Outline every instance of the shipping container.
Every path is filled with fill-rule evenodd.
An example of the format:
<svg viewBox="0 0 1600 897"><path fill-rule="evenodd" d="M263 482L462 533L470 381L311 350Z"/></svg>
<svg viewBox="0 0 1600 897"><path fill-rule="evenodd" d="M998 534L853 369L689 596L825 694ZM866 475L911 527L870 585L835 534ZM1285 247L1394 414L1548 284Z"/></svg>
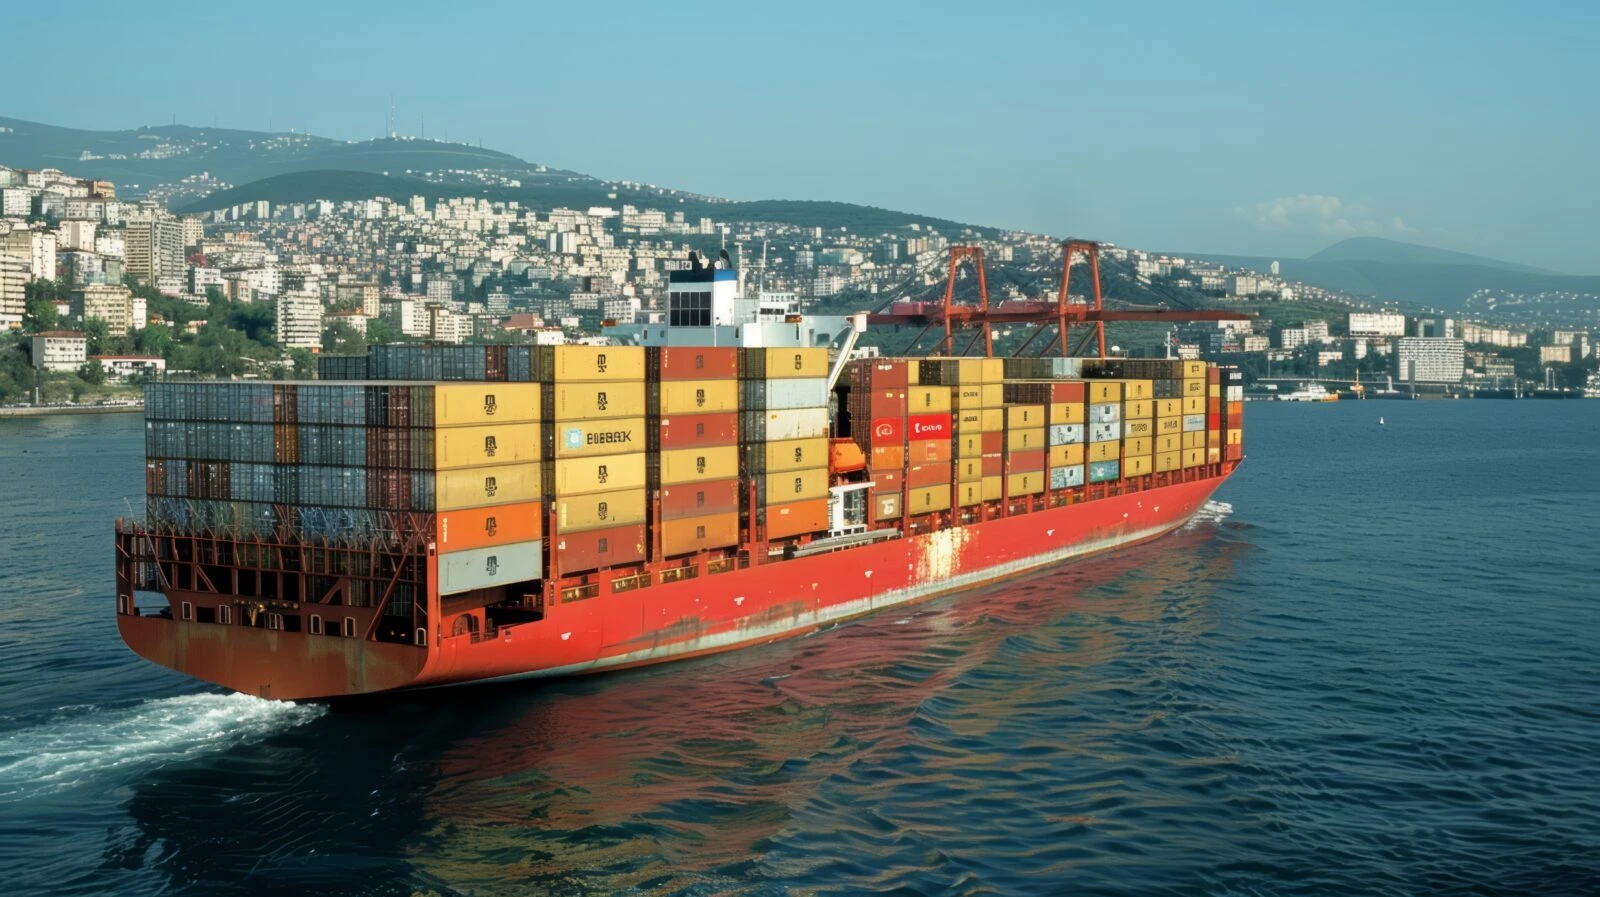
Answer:
<svg viewBox="0 0 1600 897"><path fill-rule="evenodd" d="M911 465L907 470L905 481L906 487L914 491L926 487L941 484L949 484L952 480L953 470L951 464L925 464Z"/></svg>
<svg viewBox="0 0 1600 897"><path fill-rule="evenodd" d="M680 380L659 383L659 414L664 417L671 415L698 415L722 412L737 412L739 408L739 384L737 380Z"/></svg>
<svg viewBox="0 0 1600 897"><path fill-rule="evenodd" d="M496 464L534 462L540 460L541 436L539 423L496 425L442 428L434 429L434 466L440 470Z"/></svg>
<svg viewBox="0 0 1600 897"><path fill-rule="evenodd" d="M1096 424L1120 422L1122 418L1122 409L1120 404L1112 403L1096 404L1089 406L1089 423Z"/></svg>
<svg viewBox="0 0 1600 897"><path fill-rule="evenodd" d="M828 411L824 408L771 411L759 414L762 430L758 440L755 434L742 434L741 438L760 441L773 441L828 436Z"/></svg>
<svg viewBox="0 0 1600 897"><path fill-rule="evenodd" d="M826 497L815 499L768 505L764 510L767 539L781 539L806 534L826 531L829 527L828 506L830 501Z"/></svg>
<svg viewBox="0 0 1600 897"><path fill-rule="evenodd" d="M980 437L984 456L1002 452L1005 446L1005 434L1001 431L985 431Z"/></svg>
<svg viewBox="0 0 1600 897"><path fill-rule="evenodd" d="M659 454L660 482L662 486L727 479L739 476L739 450L737 446L708 446L704 447L664 451Z"/></svg>
<svg viewBox="0 0 1600 897"><path fill-rule="evenodd" d="M897 445L875 447L871 449L868 460L869 468L873 470L886 469L903 469L906 465L905 447Z"/></svg>
<svg viewBox="0 0 1600 897"><path fill-rule="evenodd" d="M1155 407L1155 414L1156 418L1181 417L1184 413L1181 398L1157 399L1154 403Z"/></svg>
<svg viewBox="0 0 1600 897"><path fill-rule="evenodd" d="M977 410L984 407L983 396L983 384L976 383L958 385L951 388L951 410Z"/></svg>
<svg viewBox="0 0 1600 897"><path fill-rule="evenodd" d="M438 555L438 594L451 595L480 589L494 588L543 578L543 546L540 539L503 545L486 547Z"/></svg>
<svg viewBox="0 0 1600 897"><path fill-rule="evenodd" d="M557 533L569 533L644 523L646 516L646 491L641 488L567 496L557 495L553 501Z"/></svg>
<svg viewBox="0 0 1600 897"><path fill-rule="evenodd" d="M824 438L809 438L803 439L772 441L765 444L765 473L775 473L798 469L826 466L828 462L828 440Z"/></svg>
<svg viewBox="0 0 1600 897"><path fill-rule="evenodd" d="M1186 449L1195 448L1205 448L1207 443L1206 431L1202 430L1197 431L1187 431L1182 434L1182 447Z"/></svg>
<svg viewBox="0 0 1600 897"><path fill-rule="evenodd" d="M1005 455L1000 453L987 453L980 458L984 478L996 477L1003 475L1005 468Z"/></svg>
<svg viewBox="0 0 1600 897"><path fill-rule="evenodd" d="M1182 381L1183 385L1183 394L1186 398L1193 397L1202 398L1206 395L1207 387L1206 381L1202 378L1196 379L1186 379Z"/></svg>
<svg viewBox="0 0 1600 897"><path fill-rule="evenodd" d="M584 422L571 422L555 425L554 457L558 459L566 458L639 452L646 450L646 420L642 417Z"/></svg>
<svg viewBox="0 0 1600 897"><path fill-rule="evenodd" d="M602 346L561 345L549 348L553 364L553 382L560 383L590 381L603 381L615 383L642 382L645 377L645 350L640 346Z"/></svg>
<svg viewBox="0 0 1600 897"><path fill-rule="evenodd" d="M1053 446L1057 445L1083 443L1085 439L1085 427L1079 423L1070 424L1053 424L1048 429L1048 443Z"/></svg>
<svg viewBox="0 0 1600 897"><path fill-rule="evenodd" d="M1158 435L1154 441L1154 454L1168 453L1182 450L1182 433L1178 434L1166 434Z"/></svg>
<svg viewBox="0 0 1600 897"><path fill-rule="evenodd" d="M1123 426L1119 421L1109 423L1099 423L1091 424L1088 431L1088 439L1090 443L1115 442L1123 438Z"/></svg>
<svg viewBox="0 0 1600 897"><path fill-rule="evenodd" d="M659 448L665 450L704 446L737 444L738 440L738 427L739 415L735 413L662 416L655 431L659 434Z"/></svg>
<svg viewBox="0 0 1600 897"><path fill-rule="evenodd" d="M650 360L649 368L663 381L714 379L736 379L738 375L738 349L731 347L660 347L647 350Z"/></svg>
<svg viewBox="0 0 1600 897"><path fill-rule="evenodd" d="M1155 422L1152 418L1143 420L1128 421L1123 424L1123 434L1125 438L1136 438L1149 437L1155 435Z"/></svg>
<svg viewBox="0 0 1600 897"><path fill-rule="evenodd" d="M982 440L982 432L959 434L955 440L955 452L957 457L966 458L979 457L983 453Z"/></svg>
<svg viewBox="0 0 1600 897"><path fill-rule="evenodd" d="M913 488L909 493L908 512L912 515L924 514L948 510L951 504L952 487L946 483L941 485L934 485L923 488Z"/></svg>
<svg viewBox="0 0 1600 897"><path fill-rule="evenodd" d="M532 384L494 383L453 383L432 386L432 422L412 419L411 426L433 425L443 427L499 423L538 423L542 418L539 386ZM348 423L364 424L366 420L366 403L363 395L359 418Z"/></svg>
<svg viewBox="0 0 1600 897"><path fill-rule="evenodd" d="M1181 420L1181 427L1184 432L1197 432L1206 430L1206 419L1204 414L1185 414Z"/></svg>
<svg viewBox="0 0 1600 897"><path fill-rule="evenodd" d="M1182 408L1184 416L1193 415L1204 415L1206 410L1206 399L1202 396L1185 397L1182 401Z"/></svg>
<svg viewBox="0 0 1600 897"><path fill-rule="evenodd" d="M1085 482L1085 467L1082 463L1077 465L1052 467L1049 471L1049 489L1054 490L1083 486Z"/></svg>
<svg viewBox="0 0 1600 897"><path fill-rule="evenodd" d="M987 471L981 485L983 502L998 501L1003 498L1004 477L1000 475L990 475Z"/></svg>
<svg viewBox="0 0 1600 897"><path fill-rule="evenodd" d="M1122 476L1129 478L1150 475L1154 470L1154 455L1144 455L1131 458L1123 458L1122 463Z"/></svg>
<svg viewBox="0 0 1600 897"><path fill-rule="evenodd" d="M1183 418L1180 416L1176 417L1165 417L1157 418L1156 423L1156 431L1157 435L1167 435L1179 433L1183 432Z"/></svg>
<svg viewBox="0 0 1600 897"><path fill-rule="evenodd" d="M722 480L666 486L661 488L661 516L663 520L672 520L716 514L738 513L742 491L741 479L736 478Z"/></svg>
<svg viewBox="0 0 1600 897"><path fill-rule="evenodd" d="M1043 448L1014 452L1007 458L1008 472L1014 472L1042 470L1047 467L1047 450Z"/></svg>
<svg viewBox="0 0 1600 897"><path fill-rule="evenodd" d="M715 549L736 547L739 543L740 527L737 512L663 521L661 525L661 540L662 552L665 557L676 557Z"/></svg>
<svg viewBox="0 0 1600 897"><path fill-rule="evenodd" d="M804 470L796 470L764 476L757 480L757 499L761 504L768 505L811 500L828 495L829 480L827 467Z"/></svg>
<svg viewBox="0 0 1600 897"><path fill-rule="evenodd" d="M558 577L621 565L642 562L646 555L646 527L641 524L550 536L552 563Z"/></svg>
<svg viewBox="0 0 1600 897"><path fill-rule="evenodd" d="M1036 429L1045 425L1045 405L1007 405L1006 410L1006 429L1017 430Z"/></svg>
<svg viewBox="0 0 1600 897"><path fill-rule="evenodd" d="M953 443L948 439L914 439L907 443L907 462L913 464L920 464L942 462L948 465L953 456Z"/></svg>
<svg viewBox="0 0 1600 897"><path fill-rule="evenodd" d="M908 376L909 363L905 360L875 359L859 359L850 363L849 372L849 381L852 385L852 393L857 385L864 390L903 390L909 385Z"/></svg>
<svg viewBox="0 0 1600 897"><path fill-rule="evenodd" d="M981 411L982 421L982 431L987 432L998 432L1004 430L1004 408L986 408Z"/></svg>
<svg viewBox="0 0 1600 897"><path fill-rule="evenodd" d="M1242 444L1242 429L1235 428L1231 428L1226 431L1226 445L1233 446Z"/></svg>
<svg viewBox="0 0 1600 897"><path fill-rule="evenodd" d="M1049 450L1049 457L1048 466L1055 467L1077 465L1083 464L1086 456L1086 449L1084 444L1064 444L1052 446Z"/></svg>
<svg viewBox="0 0 1600 897"><path fill-rule="evenodd" d="M646 471L648 454L641 452L623 454L554 460L552 489L554 494L566 496L620 490L644 489L647 484Z"/></svg>
<svg viewBox="0 0 1600 897"><path fill-rule="evenodd" d="M1181 468L1182 460L1182 455L1181 451L1160 452L1154 456L1156 473L1170 472Z"/></svg>
<svg viewBox="0 0 1600 897"><path fill-rule="evenodd" d="M982 462L980 457L958 459L955 465L955 477L958 482L973 482L980 481L983 475Z"/></svg>
<svg viewBox="0 0 1600 897"><path fill-rule="evenodd" d="M1149 455L1155 453L1155 440L1148 437L1124 438L1122 445L1122 457Z"/></svg>
<svg viewBox="0 0 1600 897"><path fill-rule="evenodd" d="M981 480L959 482L955 490L958 507L968 507L979 504L983 501L983 485Z"/></svg>
<svg viewBox="0 0 1600 897"><path fill-rule="evenodd" d="M1182 466L1185 468L1191 468L1204 466L1206 453L1205 448L1186 448L1182 452Z"/></svg>
<svg viewBox="0 0 1600 897"><path fill-rule="evenodd" d="M1156 407L1161 400L1140 399L1142 400L1128 400L1124 403L1122 415L1124 420L1143 419L1152 419Z"/></svg>
<svg viewBox="0 0 1600 897"><path fill-rule="evenodd" d="M814 408L827 408L828 402L827 378L798 378L765 380L766 394L764 408L769 411Z"/></svg>
<svg viewBox="0 0 1600 897"><path fill-rule="evenodd" d="M1048 446L1045 429L1042 425L1029 429L1012 429L1006 432L1006 451L1014 452L1025 450L1042 449Z"/></svg>
<svg viewBox="0 0 1600 897"><path fill-rule="evenodd" d="M1049 419L1052 424L1081 424L1087 421L1087 406L1081 403L1053 403L1049 410Z"/></svg>
<svg viewBox="0 0 1600 897"><path fill-rule="evenodd" d="M901 492L888 492L873 494L873 522L880 522L888 520L900 519L903 515L901 503Z"/></svg>
<svg viewBox="0 0 1600 897"><path fill-rule="evenodd" d="M1058 379L1075 378L1082 376L1082 368L1084 359L1069 357L1055 357L1050 359L1051 367L1051 376Z"/></svg>
<svg viewBox="0 0 1600 897"><path fill-rule="evenodd" d="M596 382L557 383L553 388L553 419L559 423L598 420L608 420L643 417L646 412L644 383L640 381L607 381Z"/></svg>
<svg viewBox="0 0 1600 897"><path fill-rule="evenodd" d="M1042 469L1025 472L1009 474L1006 478L1006 495L1011 498L1038 494L1044 491L1047 474Z"/></svg>
<svg viewBox="0 0 1600 897"><path fill-rule="evenodd" d="M435 528L437 550L441 554L525 542L542 538L544 526L544 505L538 501L498 506L442 511L437 514Z"/></svg>
<svg viewBox="0 0 1600 897"><path fill-rule="evenodd" d="M543 495L541 469L538 464L517 464L443 471L431 475L434 479L434 494L433 507L417 509L444 511L486 506L511 504L539 501ZM383 471L368 471L370 483ZM373 502L373 506L394 507L389 503Z"/></svg>
<svg viewBox="0 0 1600 897"><path fill-rule="evenodd" d="M1089 461L1115 461L1122 456L1122 443L1116 440L1108 442L1089 442Z"/></svg>
<svg viewBox="0 0 1600 897"><path fill-rule="evenodd" d="M1093 483L1101 483L1120 479L1120 469L1119 462L1115 460L1107 460L1105 461L1093 461L1088 464L1088 482Z"/></svg>

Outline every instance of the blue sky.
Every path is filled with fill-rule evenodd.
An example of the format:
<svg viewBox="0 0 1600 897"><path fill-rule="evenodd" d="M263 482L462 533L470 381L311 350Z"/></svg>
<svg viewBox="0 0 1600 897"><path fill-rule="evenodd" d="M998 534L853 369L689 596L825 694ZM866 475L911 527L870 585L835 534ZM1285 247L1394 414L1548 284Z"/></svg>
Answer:
<svg viewBox="0 0 1600 897"><path fill-rule="evenodd" d="M7 71L40 73L36 89L7 91L0 114L76 127L117 128L177 121L257 129L293 127L351 140L379 135L393 92L401 131L469 140L555 166L739 198L834 199L1155 249L1300 256L1354 234L1380 236L1474 252L1571 273L1600 273L1600 63L1600 3L1059 3L555 4L507 3L42 4L30 1L7 12ZM109 37L115 48L60 56L88 36Z"/></svg>

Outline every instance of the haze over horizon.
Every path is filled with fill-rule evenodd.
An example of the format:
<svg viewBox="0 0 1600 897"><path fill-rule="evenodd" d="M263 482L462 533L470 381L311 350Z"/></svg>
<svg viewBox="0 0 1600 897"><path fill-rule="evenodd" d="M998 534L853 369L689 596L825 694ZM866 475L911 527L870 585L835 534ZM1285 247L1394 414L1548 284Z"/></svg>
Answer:
<svg viewBox="0 0 1600 897"><path fill-rule="evenodd" d="M68 127L118 129L173 122L363 139L382 135L393 94L400 132L473 142L553 166L733 198L833 199L1030 231L1088 236L1151 249L1303 257L1351 235L1387 237L1577 274L1600 273L1592 211L1600 205L1600 121L1580 113L1597 99L1585 61L1600 15L1592 6L1463 4L1437 10L1354 3L1327 10L1239 4L1221 13L1161 2L1138 9L1030 7L1001 10L895 3L860 9L838 4L744 12L708 4L618 5L603 20L572 7L530 13L509 3L483 3L445 18L419 7L289 4L261 12L180 3L149 10L105 4L13 9L11 24L45 34L93 23L125 51L77 58L63 67L51 41L22 41L9 57L15 71L49 72L48 89L13 94L0 114Z"/></svg>

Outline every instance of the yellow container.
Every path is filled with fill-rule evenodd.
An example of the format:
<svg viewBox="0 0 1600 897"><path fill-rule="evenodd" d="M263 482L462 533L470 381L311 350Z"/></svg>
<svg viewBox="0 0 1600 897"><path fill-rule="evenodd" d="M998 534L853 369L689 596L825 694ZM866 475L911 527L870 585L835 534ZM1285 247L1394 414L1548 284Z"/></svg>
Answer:
<svg viewBox="0 0 1600 897"><path fill-rule="evenodd" d="M765 480L766 486L766 504L770 506L825 497L828 492L829 480L827 467L807 470L797 470L767 475Z"/></svg>
<svg viewBox="0 0 1600 897"><path fill-rule="evenodd" d="M982 410L982 432L997 432L1004 429L1005 410L1000 407L987 407Z"/></svg>
<svg viewBox="0 0 1600 897"><path fill-rule="evenodd" d="M1156 472L1167 472L1181 468L1182 454L1179 450L1170 452L1159 453L1154 456L1155 460L1155 468Z"/></svg>
<svg viewBox="0 0 1600 897"><path fill-rule="evenodd" d="M960 410L970 409L975 410L983 407L982 394L982 385L977 383L963 383L957 386L951 387L952 395L952 408Z"/></svg>
<svg viewBox="0 0 1600 897"><path fill-rule="evenodd" d="M985 382L981 389L983 407L990 408L999 408L1004 406L1004 383L998 380Z"/></svg>
<svg viewBox="0 0 1600 897"><path fill-rule="evenodd" d="M985 358L978 360L981 371L981 380L985 383L999 384L1003 382L1004 376L1003 358Z"/></svg>
<svg viewBox="0 0 1600 897"><path fill-rule="evenodd" d="M576 421L557 424L555 428L555 455L556 459L641 452L646 449L646 420L642 417L613 420Z"/></svg>
<svg viewBox="0 0 1600 897"><path fill-rule="evenodd" d="M1205 379L1185 379L1183 382L1183 394L1185 398L1195 397L1204 398L1206 395L1206 388L1207 384Z"/></svg>
<svg viewBox="0 0 1600 897"><path fill-rule="evenodd" d="M946 412L951 411L951 387L943 386L914 386L907 389L907 413L911 415Z"/></svg>
<svg viewBox="0 0 1600 897"><path fill-rule="evenodd" d="M731 479L739 476L738 446L711 446L663 451L659 453L661 485L666 486L714 480Z"/></svg>
<svg viewBox="0 0 1600 897"><path fill-rule="evenodd" d="M595 492L640 489L646 488L646 454L642 452L627 454L557 460L553 466L554 481L552 487L556 495L574 495Z"/></svg>
<svg viewBox="0 0 1600 897"><path fill-rule="evenodd" d="M1144 400L1153 398L1153 381L1145 379L1132 379L1123 381L1123 400Z"/></svg>
<svg viewBox="0 0 1600 897"><path fill-rule="evenodd" d="M769 474L798 469L826 466L829 462L828 455L828 438L818 437L768 442L765 447L766 469ZM738 475L736 471L731 476Z"/></svg>
<svg viewBox="0 0 1600 897"><path fill-rule="evenodd" d="M829 372L829 350L825 347L820 348L766 348L766 375L768 379L809 378L827 376ZM913 364L910 371L915 374L917 367Z"/></svg>
<svg viewBox="0 0 1600 897"><path fill-rule="evenodd" d="M1182 433L1182 415L1171 417L1161 417L1156 419L1156 431L1158 435L1177 433Z"/></svg>
<svg viewBox="0 0 1600 897"><path fill-rule="evenodd" d="M1124 457L1151 455L1154 451L1154 440L1148 437L1124 438L1122 445L1122 453Z"/></svg>
<svg viewBox="0 0 1600 897"><path fill-rule="evenodd" d="M1023 473L1014 473L1007 476L1006 491L1007 497L1014 497L1038 494L1042 492L1044 488L1046 474L1042 471L1031 471Z"/></svg>
<svg viewBox="0 0 1600 897"><path fill-rule="evenodd" d="M1226 432L1226 445L1242 445L1242 429L1228 429Z"/></svg>
<svg viewBox="0 0 1600 897"><path fill-rule="evenodd" d="M1207 364L1203 361L1191 361L1184 362L1183 367L1183 377L1185 380L1194 379L1200 379L1203 383L1207 376Z"/></svg>
<svg viewBox="0 0 1600 897"><path fill-rule="evenodd" d="M660 412L665 415L727 412L739 410L739 389L738 380L664 381L660 383Z"/></svg>
<svg viewBox="0 0 1600 897"><path fill-rule="evenodd" d="M434 468L440 470L487 465L539 461L541 452L541 425L537 423L520 423L459 427L447 427L434 430Z"/></svg>
<svg viewBox="0 0 1600 897"><path fill-rule="evenodd" d="M1125 437L1137 437L1141 438L1153 436L1155 432L1155 422L1150 419L1126 421L1122 424Z"/></svg>
<svg viewBox="0 0 1600 897"><path fill-rule="evenodd" d="M1119 460L1121 445L1119 441L1089 443L1087 458L1089 462Z"/></svg>
<svg viewBox="0 0 1600 897"><path fill-rule="evenodd" d="M536 463L458 469L438 472L435 476L435 511L443 511L526 502L539 501L543 495L541 469Z"/></svg>
<svg viewBox="0 0 1600 897"><path fill-rule="evenodd" d="M1201 431L1190 431L1182 433L1182 447L1185 449L1204 449L1206 446L1206 433L1202 429Z"/></svg>
<svg viewBox="0 0 1600 897"><path fill-rule="evenodd" d="M1185 397L1182 401L1182 407L1184 415L1206 414L1206 401L1204 395L1192 395Z"/></svg>
<svg viewBox="0 0 1600 897"><path fill-rule="evenodd" d="M1146 399L1124 400L1123 415L1123 420L1144 419L1149 419L1153 417L1153 401Z"/></svg>
<svg viewBox="0 0 1600 897"><path fill-rule="evenodd" d="M435 384L434 388L434 425L444 427L498 423L536 423L541 420L540 383L473 382L467 383Z"/></svg>
<svg viewBox="0 0 1600 897"><path fill-rule="evenodd" d="M987 476L982 481L981 493L983 501L996 501L1002 498L1004 477L998 476Z"/></svg>
<svg viewBox="0 0 1600 897"><path fill-rule="evenodd" d="M1050 424L1083 424L1086 419L1086 406L1081 403L1064 402L1050 404Z"/></svg>
<svg viewBox="0 0 1600 897"><path fill-rule="evenodd" d="M1206 450L1206 458L1208 464L1216 464L1221 462L1222 458L1222 451L1220 447L1214 447L1208 446Z"/></svg>
<svg viewBox="0 0 1600 897"><path fill-rule="evenodd" d="M957 412L954 419L955 428L958 433L966 432L971 433L977 433L982 431L982 411L972 407L971 409L963 409Z"/></svg>
<svg viewBox="0 0 1600 897"><path fill-rule="evenodd" d="M1157 436L1154 441L1154 452L1158 454L1178 451L1183 448L1183 433L1167 434Z"/></svg>
<svg viewBox="0 0 1600 897"><path fill-rule="evenodd" d="M1005 408L1007 427L1012 430L1038 428L1046 425L1046 405L1010 405Z"/></svg>
<svg viewBox="0 0 1600 897"><path fill-rule="evenodd" d="M1123 398L1123 382L1114 380L1097 380L1085 380L1089 404L1102 404L1114 402L1121 402Z"/></svg>
<svg viewBox="0 0 1600 897"><path fill-rule="evenodd" d="M950 508L952 489L947 485L939 485L910 490L908 494L907 512L914 515L947 510Z"/></svg>
<svg viewBox="0 0 1600 897"><path fill-rule="evenodd" d="M554 501L557 531L568 533L619 526L639 524L645 522L646 490L641 488L566 496L557 496Z"/></svg>
<svg viewBox="0 0 1600 897"><path fill-rule="evenodd" d="M982 463L980 457L964 457L956 460L956 481L965 483L982 481Z"/></svg>
<svg viewBox="0 0 1600 897"><path fill-rule="evenodd" d="M1221 398L1223 394L1221 384L1208 384L1207 391L1207 398Z"/></svg>
<svg viewBox="0 0 1600 897"><path fill-rule="evenodd" d="M1182 453L1182 467L1189 468L1204 466L1206 451L1204 448L1186 448Z"/></svg>
<svg viewBox="0 0 1600 897"><path fill-rule="evenodd" d="M982 454L982 439L981 432L966 432L957 434L956 441L956 456L960 458L979 458Z"/></svg>
<svg viewBox="0 0 1600 897"><path fill-rule="evenodd" d="M1153 456L1147 455L1123 459L1121 466L1121 474L1125 478L1148 475L1153 472L1154 462Z"/></svg>
<svg viewBox="0 0 1600 897"><path fill-rule="evenodd" d="M956 488L959 505L963 507L967 507L979 504L983 501L983 481L959 482Z"/></svg>
<svg viewBox="0 0 1600 897"><path fill-rule="evenodd" d="M557 383L572 380L605 380L612 381L635 380L644 381L644 346L555 346L555 371Z"/></svg>
<svg viewBox="0 0 1600 897"><path fill-rule="evenodd" d="M1159 399L1154 401L1155 409L1155 417L1160 418L1181 416L1185 413L1181 399Z"/></svg>
<svg viewBox="0 0 1600 897"><path fill-rule="evenodd" d="M625 382L595 382L557 383L553 388L554 396L553 419L558 422L640 417L645 414L645 384L641 381Z"/></svg>
<svg viewBox="0 0 1600 897"><path fill-rule="evenodd" d="M1014 451L1047 448L1046 431L1042 426L1028 429L1012 429L1007 432L1006 437L1007 451Z"/></svg>
<svg viewBox="0 0 1600 897"><path fill-rule="evenodd" d="M1084 444L1067 444L1050 447L1048 465L1050 467L1074 466L1084 463L1085 449Z"/></svg>

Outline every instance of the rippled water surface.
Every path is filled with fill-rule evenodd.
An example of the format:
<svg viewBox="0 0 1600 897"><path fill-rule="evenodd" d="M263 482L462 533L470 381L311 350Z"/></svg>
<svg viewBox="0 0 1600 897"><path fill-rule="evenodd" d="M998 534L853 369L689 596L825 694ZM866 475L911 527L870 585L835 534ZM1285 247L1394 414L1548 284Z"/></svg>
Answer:
<svg viewBox="0 0 1600 897"><path fill-rule="evenodd" d="M646 670L554 683L460 690L337 711L226 695L142 663L119 645L113 620L110 522L143 487L137 415L0 422L0 675L0 877L6 894L988 894L1600 894L1600 402L1483 402L1249 406L1248 461L1194 525L1147 546L750 651Z"/></svg>

